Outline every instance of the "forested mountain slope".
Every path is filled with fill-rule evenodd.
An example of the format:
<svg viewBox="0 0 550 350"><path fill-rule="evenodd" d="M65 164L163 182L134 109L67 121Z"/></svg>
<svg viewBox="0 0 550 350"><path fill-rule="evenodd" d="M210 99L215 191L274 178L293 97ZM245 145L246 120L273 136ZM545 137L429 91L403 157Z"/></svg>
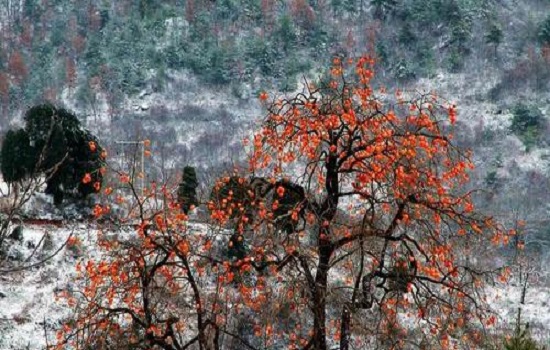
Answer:
<svg viewBox="0 0 550 350"><path fill-rule="evenodd" d="M503 205L519 198L535 200L534 211L528 211L538 224L534 231L542 234L546 212L548 145L547 139L550 71L550 2L539 0L284 0L184 0L160 1L32 0L16 1L4 0L0 7L0 94L2 132L20 121L20 113L29 106L46 100L62 104L77 111L84 124L97 134L110 149L115 150L114 141L148 137L160 155L156 168L177 169L188 163L211 168L237 162L242 156L240 140L253 129L260 112L256 97L262 91L281 93L297 90L307 80L315 81L333 57L351 57L367 51L376 54L379 86L424 91L432 89L460 106L457 133L462 144L475 150L478 169L474 176L477 187L484 187L489 193L478 200L490 206ZM535 195L516 195L520 191L534 191Z"/></svg>
<svg viewBox="0 0 550 350"><path fill-rule="evenodd" d="M333 57L351 57L367 51L377 56L377 85L403 89L433 90L459 105L459 123L456 131L463 145L474 149L478 166L475 183L490 193L479 200L490 206L506 204L519 198L515 191L534 191L535 196L519 196L536 201L535 211L528 211L539 223L546 217L548 120L550 69L550 2L539 0L286 0L174 0L170 1L28 0L20 1L4 0L0 7L0 130L5 133L11 125L20 124L20 114L29 106L47 100L74 109L88 128L95 132L112 151L117 152L115 141L145 137L151 139L158 156L157 170L178 169L187 163L212 168L237 162L243 156L240 142L254 127L260 113L257 97L261 91L283 93L299 89L306 80L316 81ZM544 229L540 223L534 231Z"/></svg>
<svg viewBox="0 0 550 350"><path fill-rule="evenodd" d="M515 245L525 246L532 275L538 279L534 291L543 291L549 279L544 268L549 258L550 232L548 225L550 186L550 143L549 132L550 94L550 2L544 0L75 0L0 0L0 141L10 128L22 125L22 115L30 106L47 101L75 110L83 125L96 135L114 162L123 151L117 141L151 140L152 159L147 159L146 175L162 181L189 165L196 166L198 179L205 193L218 175L243 161L245 154L241 140L257 130L264 111L258 97L266 91L270 98L303 90L305 83L322 81L333 59L345 60L368 52L376 57L376 87L388 91L435 92L450 104L457 103L458 122L451 128L459 146L472 149L476 170L467 173L473 181L463 190L478 189L473 196L477 209L522 232ZM89 251L74 253L68 248L40 270L44 277L22 274L7 283L6 300L24 309L20 313L4 307L0 320L20 318L27 334L41 333L48 323L54 330L63 314L54 306L48 309L42 304L58 272L72 269L77 257L96 253L90 242ZM546 294L540 292L539 297L527 296L526 318L543 341L548 339ZM499 301L491 300L505 322L513 322L522 287L514 283ZM17 337L21 328L11 322L0 331L0 346L34 346ZM38 240L37 228L10 248L12 252L27 252ZM511 247L491 247L503 260L517 252ZM29 308L39 306L44 320L31 319ZM76 232L90 236L91 228L82 226ZM31 295L35 284L43 288L40 294ZM51 308L54 317L45 320ZM526 226L514 227L521 220Z"/></svg>

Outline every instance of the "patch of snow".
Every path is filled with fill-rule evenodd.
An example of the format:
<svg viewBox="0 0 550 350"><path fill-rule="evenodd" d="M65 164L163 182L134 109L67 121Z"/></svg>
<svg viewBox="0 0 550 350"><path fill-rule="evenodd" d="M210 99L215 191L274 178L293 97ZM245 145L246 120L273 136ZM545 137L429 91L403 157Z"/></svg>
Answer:
<svg viewBox="0 0 550 350"><path fill-rule="evenodd" d="M9 187L7 183L5 182L4 181L1 175L0 176L0 197L3 197L7 195Z"/></svg>
<svg viewBox="0 0 550 350"><path fill-rule="evenodd" d="M45 334L48 334L50 344L53 338L53 332L67 314L67 310L55 302L54 292L64 289L73 275L75 259L68 248L64 248L59 254L42 266L23 271L2 274L2 281L0 285L0 290L4 296L0 298L0 349L41 349L45 347L46 341ZM23 242L12 242L12 248L20 252L22 259L26 259L37 248L36 254L29 262L19 262L27 266L47 257L60 247L67 238L71 231L67 229L54 229L47 227L28 226L23 228ZM47 239L47 248L43 247ZM7 263L2 266L6 268ZM49 237L45 237L47 233Z"/></svg>
<svg viewBox="0 0 550 350"><path fill-rule="evenodd" d="M534 334L543 334L550 335L550 289L546 286L530 286L527 290L524 306L520 304L522 288L516 284L509 284L503 288L488 287L487 292L489 302L499 316L501 322L505 324L514 325L517 317L518 308L521 307L522 323L528 322Z"/></svg>

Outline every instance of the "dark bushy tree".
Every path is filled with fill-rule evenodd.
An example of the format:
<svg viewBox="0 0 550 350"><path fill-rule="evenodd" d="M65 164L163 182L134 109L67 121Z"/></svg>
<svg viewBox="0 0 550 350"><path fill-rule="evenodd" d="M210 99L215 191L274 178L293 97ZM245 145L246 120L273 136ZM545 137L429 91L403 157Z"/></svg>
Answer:
<svg viewBox="0 0 550 350"><path fill-rule="evenodd" d="M545 46L550 45L550 15L546 17L546 18L540 26L539 32L538 35L539 40L543 46Z"/></svg>
<svg viewBox="0 0 550 350"><path fill-rule="evenodd" d="M30 148L28 135L24 129L18 129L17 131L9 130L6 135L1 150L1 170L4 181L11 183L17 182L25 178L29 173L33 171L33 166L29 160Z"/></svg>
<svg viewBox="0 0 550 350"><path fill-rule="evenodd" d="M494 54L496 58L497 54L498 46L502 43L503 39L503 32L501 28L498 24L494 23L493 22L490 27L486 36L486 42L494 47Z"/></svg>
<svg viewBox="0 0 550 350"><path fill-rule="evenodd" d="M2 166L3 177L17 181L27 176L42 173L46 176L46 193L53 195L55 204L60 204L65 194L75 192L84 197L91 193L99 191L102 180L101 168L103 164L103 151L95 136L83 128L75 115L64 109L56 107L50 104L43 104L30 108L24 116L25 128L8 134L2 149L3 156L6 160Z"/></svg>
<svg viewBox="0 0 550 350"><path fill-rule="evenodd" d="M302 205L305 199L305 190L300 186L287 181L282 181L279 187L279 191L273 191L273 202L277 201L277 205L273 211L277 227L288 234L294 232L300 220L303 217L304 209Z"/></svg>
<svg viewBox="0 0 550 350"><path fill-rule="evenodd" d="M511 128L515 132L522 133L526 132L531 128L538 128L542 126L543 118L541 113L538 108L531 107L521 103L515 106L513 110L513 116Z"/></svg>
<svg viewBox="0 0 550 350"><path fill-rule="evenodd" d="M457 50L460 54L464 55L469 53L470 51L469 47L467 46L472 36L472 23L470 18L469 18L461 12L457 11L450 24L450 43L453 48Z"/></svg>
<svg viewBox="0 0 550 350"><path fill-rule="evenodd" d="M529 325L527 324L523 330L518 324L514 336L509 339L505 340L504 345L504 350L538 350L540 349L537 344L533 339L529 331Z"/></svg>
<svg viewBox="0 0 550 350"><path fill-rule="evenodd" d="M251 211L253 199L253 190L252 188L246 179L236 176L223 178L217 182L211 192L209 206L211 207L220 208L232 212L229 216L230 219L241 218L243 213L240 211L247 211L246 215L250 217L253 213Z"/></svg>
<svg viewBox="0 0 550 350"><path fill-rule="evenodd" d="M281 48L284 52L288 52L292 50L295 46L297 42L297 38L296 29L293 22L291 17L287 15L288 16L282 16L279 20L277 28L274 34L278 41Z"/></svg>
<svg viewBox="0 0 550 350"><path fill-rule="evenodd" d="M252 203L254 202L254 186L244 178L236 176L222 178L217 181L210 194L209 209L219 208L222 211L226 211L229 215L226 217L230 220L229 225L233 226L234 231L230 238L228 245L227 256L230 259L240 260L244 258L248 255L249 251L245 237L243 234L248 227L248 222L243 218L253 219L254 212Z"/></svg>
<svg viewBox="0 0 550 350"><path fill-rule="evenodd" d="M397 0L371 0L371 5L374 6L374 12L373 16L377 19L384 20L388 14L389 13L395 8L397 4Z"/></svg>
<svg viewBox="0 0 550 350"><path fill-rule="evenodd" d="M244 239L244 236L236 232L230 237L227 254L228 254L228 258L232 259L241 260L245 258L249 253L249 249L248 249Z"/></svg>
<svg viewBox="0 0 550 350"><path fill-rule="evenodd" d="M186 215L192 207L198 205L196 190L198 186L198 182L195 168L191 166L186 166L183 170L182 181L179 185L178 190L178 199L181 208Z"/></svg>
<svg viewBox="0 0 550 350"><path fill-rule="evenodd" d="M511 131L515 133L523 142L528 148L536 143L540 134L544 121L541 111L537 108L519 102L513 109L513 115L511 127Z"/></svg>
<svg viewBox="0 0 550 350"><path fill-rule="evenodd" d="M409 22L405 22L401 28L398 39L399 39L399 42L407 47L409 47L413 46L417 44L417 37L414 32Z"/></svg>
<svg viewBox="0 0 550 350"><path fill-rule="evenodd" d="M331 0L331 5L333 10L337 15L341 15L343 13L351 13L355 11L356 7L355 0Z"/></svg>

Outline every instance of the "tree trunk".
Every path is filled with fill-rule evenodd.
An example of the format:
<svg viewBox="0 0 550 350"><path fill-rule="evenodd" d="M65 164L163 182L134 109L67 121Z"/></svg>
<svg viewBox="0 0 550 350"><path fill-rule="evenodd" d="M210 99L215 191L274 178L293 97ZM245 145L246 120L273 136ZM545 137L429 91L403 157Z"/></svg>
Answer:
<svg viewBox="0 0 550 350"><path fill-rule="evenodd" d="M318 240L318 250L319 256L316 273L314 290L312 291L313 299L314 328L313 343L314 350L327 350L326 331L326 298L328 282L328 274L330 267L329 263L335 247L331 244L330 230L330 226L336 214L339 200L339 188L337 158L336 154L330 152L326 165L326 174L325 187L328 194L321 207L319 219L320 226ZM336 145L337 141L334 132L331 136L331 144Z"/></svg>
<svg viewBox="0 0 550 350"><path fill-rule="evenodd" d="M327 350L326 335L326 295L328 279L328 270L331 251L330 247L322 246L320 248L320 254L315 281L315 287L313 295L314 332L313 339L313 348L316 350Z"/></svg>
<svg viewBox="0 0 550 350"><path fill-rule="evenodd" d="M346 305L345 305L342 310L341 327L340 334L341 338L340 343L340 350L349 350L350 331L351 319L351 313L348 306Z"/></svg>

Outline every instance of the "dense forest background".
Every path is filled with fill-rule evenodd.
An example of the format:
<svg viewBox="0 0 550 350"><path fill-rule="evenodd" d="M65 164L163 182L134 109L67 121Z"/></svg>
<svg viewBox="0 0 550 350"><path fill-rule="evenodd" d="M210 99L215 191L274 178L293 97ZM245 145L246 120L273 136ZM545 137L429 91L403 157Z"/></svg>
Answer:
<svg viewBox="0 0 550 350"><path fill-rule="evenodd" d="M528 322L537 340L548 346L548 275L546 266L550 258L550 54L550 0L104 0L0 0L0 145L9 131L25 126L24 114L31 107L46 101L76 113L81 145L94 145L88 153L105 155L114 170L129 157L133 167L143 169L144 181L173 182L184 181L182 170L192 179L193 203L202 204L209 200L216 180L246 162L243 140L256 132L266 114L265 107L277 97L295 95L303 90L306 82L323 82L329 75L327 69L336 57L341 61L367 53L376 57L374 86L389 92L380 99L391 106L394 91L410 91L420 95L433 91L449 105L456 105L457 123L448 127L458 145L472 151L475 170L467 172L472 181L460 191L471 191L477 210L518 231L510 245L480 246L470 258L476 263L500 265L512 261L520 275L502 292L501 305L491 299L505 322L520 324L520 303L526 304L522 321ZM0 334L0 349L41 339L47 325L55 330L65 312L60 306L50 306L51 289L58 290L58 280L73 284L67 279L76 259L94 253L95 236L87 232L82 250L71 246L42 270L18 276L0 286ZM23 209L28 217L71 221L83 212L91 215L102 195L55 204L40 189ZM34 254L45 236L44 251L62 243L62 235L42 233L35 227L24 232L21 225L18 235L11 235L7 259L22 260L26 253ZM192 217L192 224L200 226L209 214L201 204ZM75 184L92 186L97 182L77 174ZM140 147L151 155L136 166ZM10 153L12 164L20 160L19 149ZM89 230L78 222L78 230ZM253 332L246 324L242 332Z"/></svg>
<svg viewBox="0 0 550 350"><path fill-rule="evenodd" d="M12 111L44 99L55 100L69 93L79 108L90 110L99 92L104 93L112 114L118 114L125 98L138 93L148 86L157 91L165 89L173 71L190 71L211 87L228 86L236 97L245 98L263 88L271 87L280 91L294 91L303 75L310 76L334 56L350 56L373 50L379 58L379 68L386 82L402 85L420 78L432 78L440 71L478 75L486 71L498 71L500 81L488 97L497 99L526 87L542 90L547 87L548 73L544 63L550 42L549 2L540 0L508 1L482 0L296 0L286 1L264 0L110 1L25 0L21 1L4 0L2 6L0 69L0 92L4 111Z"/></svg>
<svg viewBox="0 0 550 350"><path fill-rule="evenodd" d="M461 144L474 150L477 167L473 186L483 189L477 200L480 205L499 210L503 216L526 216L531 219L532 240L543 254L540 243L547 241L548 147L548 121L550 66L550 2L543 0L235 0L110 1L89 0L3 0L0 6L0 128L3 133L10 127L21 123L21 112L33 104L50 101L75 110L83 123L99 137L108 149L116 151L115 141L148 137L159 157L153 161L155 170L163 176L190 163L204 169L198 173L203 179L243 159L241 139L250 133L261 113L256 98L261 91L280 94L298 90L305 80L321 79L324 69L335 56L345 58L368 52L376 54L378 86L425 91L433 89L459 105L459 123L456 129Z"/></svg>

